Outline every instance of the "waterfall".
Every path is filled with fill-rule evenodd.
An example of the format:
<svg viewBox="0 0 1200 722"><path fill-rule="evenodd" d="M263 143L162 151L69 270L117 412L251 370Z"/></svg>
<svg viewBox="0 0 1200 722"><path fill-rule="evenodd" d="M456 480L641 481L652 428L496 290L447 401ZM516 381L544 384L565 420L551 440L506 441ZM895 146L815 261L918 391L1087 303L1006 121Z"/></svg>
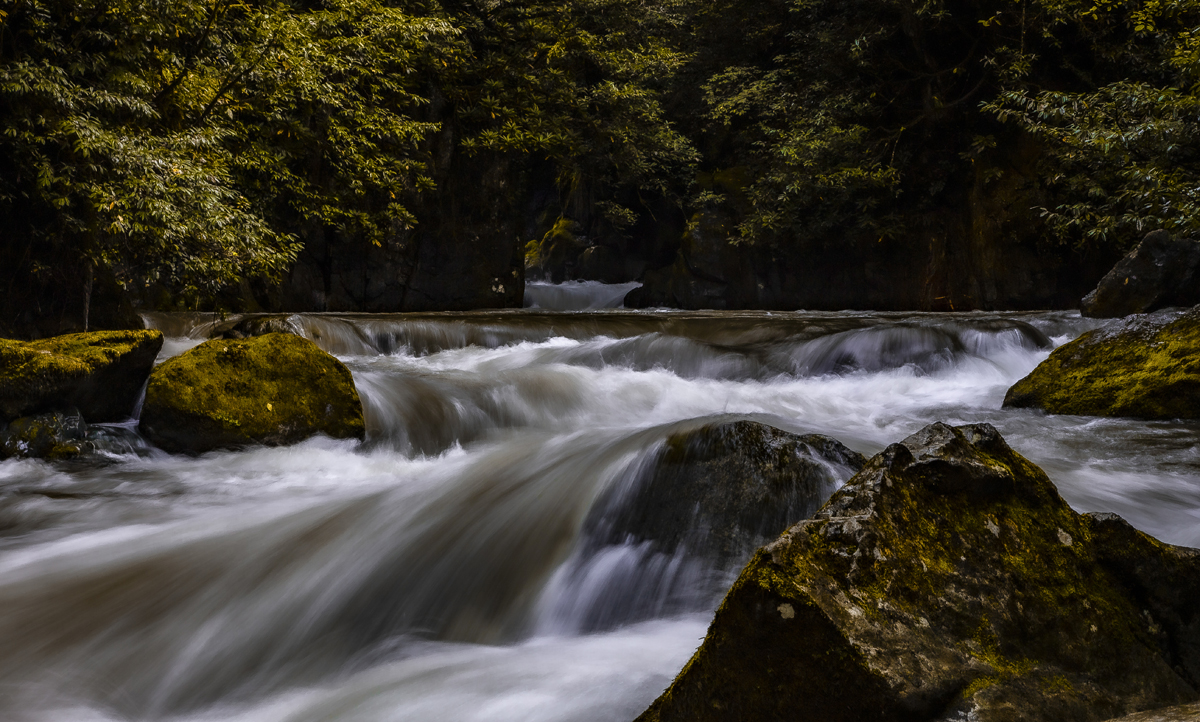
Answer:
<svg viewBox="0 0 1200 722"><path fill-rule="evenodd" d="M700 545L657 546L622 525L661 461L668 438L714 422L749 418L797 433L822 433L868 455L933 421L995 423L1013 447L1044 467L1076 509L1114 511L1166 541L1196 545L1200 500L1197 425L1049 416L999 409L1004 392L1059 344L1095 325L1070 313L956 314L661 312L558 313L531 311L375 315L302 313L286 319L293 328L348 364L363 401L368 431L365 443L314 438L295 446L172 456L147 448L130 425L114 426L103 462L70 465L18 459L0 463L0 704L0 718L16 720L631 720L666 686L694 650L721 595L745 560L713 556ZM163 356L180 353L241 319L194 314L153 314L147 322L169 334ZM830 463L822 484L787 513L802 518L852 473Z"/></svg>

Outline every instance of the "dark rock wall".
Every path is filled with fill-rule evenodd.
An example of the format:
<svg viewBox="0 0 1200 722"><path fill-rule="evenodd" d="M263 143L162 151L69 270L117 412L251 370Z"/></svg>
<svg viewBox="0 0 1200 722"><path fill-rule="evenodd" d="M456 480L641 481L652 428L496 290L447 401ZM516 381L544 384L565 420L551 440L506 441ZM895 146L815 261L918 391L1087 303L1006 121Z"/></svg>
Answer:
<svg viewBox="0 0 1200 722"><path fill-rule="evenodd" d="M948 178L947 185L959 186L938 205L906 217L903 233L888 236L852 230L800 243L783 237L773 244L735 243L737 218L735 213L707 210L696 214L677 254L668 265L649 269L643 279L644 287L629 295L626 305L644 307L802 309L825 310L855 309L948 311L1072 308L1119 257L1110 250L1080 251L1046 240L1035 212L1041 200L1035 165L1037 149L1019 140L990 164L980 163L964 181Z"/></svg>
<svg viewBox="0 0 1200 722"><path fill-rule="evenodd" d="M459 150L456 128L448 110L439 104L434 110L444 129L433 139L430 153L437 190L423 193L408 207L418 222L410 229L397 228L378 247L362 238L334 233L323 226L304 229L304 250L282 285L263 294L243 310L396 312L521 307L524 288L523 228L531 190L525 161L498 154L466 155Z"/></svg>
<svg viewBox="0 0 1200 722"><path fill-rule="evenodd" d="M1082 299L1081 310L1084 316L1111 318L1149 312L1172 306L1192 306L1200 303L1200 242L1190 239L1172 237L1167 231L1159 230L1147 234L1139 244L1123 258L1102 278L1097 286Z"/></svg>

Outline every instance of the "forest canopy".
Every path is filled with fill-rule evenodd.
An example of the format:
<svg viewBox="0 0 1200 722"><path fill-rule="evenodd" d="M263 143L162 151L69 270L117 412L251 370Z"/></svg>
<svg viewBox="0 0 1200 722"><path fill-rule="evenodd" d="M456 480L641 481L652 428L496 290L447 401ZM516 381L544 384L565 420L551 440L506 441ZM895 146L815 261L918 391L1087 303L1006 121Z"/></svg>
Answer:
<svg viewBox="0 0 1200 722"><path fill-rule="evenodd" d="M626 236L672 207L684 218L708 208L730 219L730 242L778 246L858 235L905 239L967 184L1002 176L1032 146L1038 185L1030 211L1053 243L1125 247L1151 227L1194 233L1200 226L1197 106L1200 6L1195 0L570 0L566 1L448 0L444 2L233 0L18 0L0 5L0 204L6 265L36 278L74 269L69 279L90 284L97 273L124 287L150 283L185 297L208 297L249 277L278 278L314 234L332 234L374 247L422 222L414 210L446 184L449 152L541 180L553 198L530 212L543 233L568 216L592 235Z"/></svg>

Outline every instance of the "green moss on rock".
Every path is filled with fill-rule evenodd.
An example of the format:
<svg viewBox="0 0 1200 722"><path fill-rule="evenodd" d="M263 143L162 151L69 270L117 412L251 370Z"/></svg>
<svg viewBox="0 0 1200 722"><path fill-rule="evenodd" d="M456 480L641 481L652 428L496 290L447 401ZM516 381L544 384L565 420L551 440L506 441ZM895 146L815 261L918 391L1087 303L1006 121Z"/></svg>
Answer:
<svg viewBox="0 0 1200 722"><path fill-rule="evenodd" d="M567 269L574 266L586 245L576 237L577 223L567 218L559 218L540 240L530 240L525 247L525 264L527 271L535 275L541 275L557 282L566 280Z"/></svg>
<svg viewBox="0 0 1200 722"><path fill-rule="evenodd" d="M160 331L107 331L71 334L30 342L0 339L0 421L7 422L20 417L44 411L76 408L89 423L119 421L129 417L163 342Z"/></svg>
<svg viewBox="0 0 1200 722"><path fill-rule="evenodd" d="M797 524L754 556L724 599L700 648L670 687L640 718L638 722L787 720L833 722L867 720L1099 720L1129 712L1197 699L1195 676L1200 666L1186 651L1200 641L1200 629L1170 622L1170 614L1187 616L1194 602L1146 597L1153 593L1128 581L1131 572L1107 555L1096 520L1073 513L1041 470L1010 449L993 427L932 425L871 459L813 518ZM1200 580L1200 562L1143 536L1124 536L1135 548L1118 556L1143 559L1141 567L1168 569L1193 584Z"/></svg>
<svg viewBox="0 0 1200 722"><path fill-rule="evenodd" d="M196 453L218 448L234 448L252 444L280 445L294 443L320 432L335 438L364 438L363 410L349 369L306 339L291 334L273 333L250 339L211 340L158 366L150 376L139 428L151 441L169 451Z"/></svg>
<svg viewBox="0 0 1200 722"><path fill-rule="evenodd" d="M1200 306L1182 314L1165 312L1128 318L1122 322L1090 332L1056 350L1029 375L1010 388L1004 400L1004 407L1039 408L1051 413L1155 419L1200 418Z"/></svg>

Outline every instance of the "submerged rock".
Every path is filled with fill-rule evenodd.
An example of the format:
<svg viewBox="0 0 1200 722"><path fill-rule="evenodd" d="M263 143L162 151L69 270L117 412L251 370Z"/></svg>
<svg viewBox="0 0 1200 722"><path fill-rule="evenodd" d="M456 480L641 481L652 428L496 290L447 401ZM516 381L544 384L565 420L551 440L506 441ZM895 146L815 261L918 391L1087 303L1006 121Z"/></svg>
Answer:
<svg viewBox="0 0 1200 722"><path fill-rule="evenodd" d="M0 422L7 422L20 417L47 411L75 408L89 422L120 421L130 416L163 342L162 334L157 331L103 331L73 334L29 342L0 339Z"/></svg>
<svg viewBox="0 0 1200 722"><path fill-rule="evenodd" d="M652 541L658 550L671 555L682 545L695 554L717 562L730 559L745 560L755 547L774 537L796 521L812 514L844 479L861 469L866 459L828 436L792 434L757 422L743 420L709 425L669 437L663 454L649 478L602 506L617 507L615 514L605 515L611 525L610 541Z"/></svg>
<svg viewBox="0 0 1200 722"><path fill-rule="evenodd" d="M194 453L220 448L235 448L252 444L279 445L293 443L321 432L335 438L364 438L363 409L348 368L306 339L290 334L275 333L244 340L211 340L158 366L150 376L139 429L153 442L168 451Z"/></svg>
<svg viewBox="0 0 1200 722"><path fill-rule="evenodd" d="M87 439L88 433L87 425L79 413L73 410L66 412L54 412L16 419L0 432L0 459L15 457L61 459L74 457L93 449L92 443Z"/></svg>
<svg viewBox="0 0 1200 722"><path fill-rule="evenodd" d="M1176 238L1164 230L1152 231L1100 281L1096 288L1082 299L1080 308L1084 316L1110 318L1150 312L1172 306L1190 306L1200 303L1200 242L1190 239Z"/></svg>
<svg viewBox="0 0 1200 722"><path fill-rule="evenodd" d="M935 423L871 459L813 518L800 522L754 556L725 597L698 652L638 721L879 720L1060 720L1096 720L1197 699L1200 665L1194 653L1200 640L1200 606L1195 603L1200 566L1196 551L1164 545L1110 518L1081 516L1069 508L1043 472L1009 448L994 428L985 424L956 427Z"/></svg>
<svg viewBox="0 0 1200 722"><path fill-rule="evenodd" d="M303 336L303 330L297 321L297 317L292 314L275 314L248 316L234 321L221 324L214 328L209 338L234 339L252 338L272 333L285 333Z"/></svg>
<svg viewBox="0 0 1200 722"><path fill-rule="evenodd" d="M1132 417L1148 419L1200 418L1200 310L1200 306L1183 313L1163 311L1152 314L1135 316L1090 332L1057 349L1031 373L1008 390L1004 402L1006 408L1040 408L1050 413Z"/></svg>

